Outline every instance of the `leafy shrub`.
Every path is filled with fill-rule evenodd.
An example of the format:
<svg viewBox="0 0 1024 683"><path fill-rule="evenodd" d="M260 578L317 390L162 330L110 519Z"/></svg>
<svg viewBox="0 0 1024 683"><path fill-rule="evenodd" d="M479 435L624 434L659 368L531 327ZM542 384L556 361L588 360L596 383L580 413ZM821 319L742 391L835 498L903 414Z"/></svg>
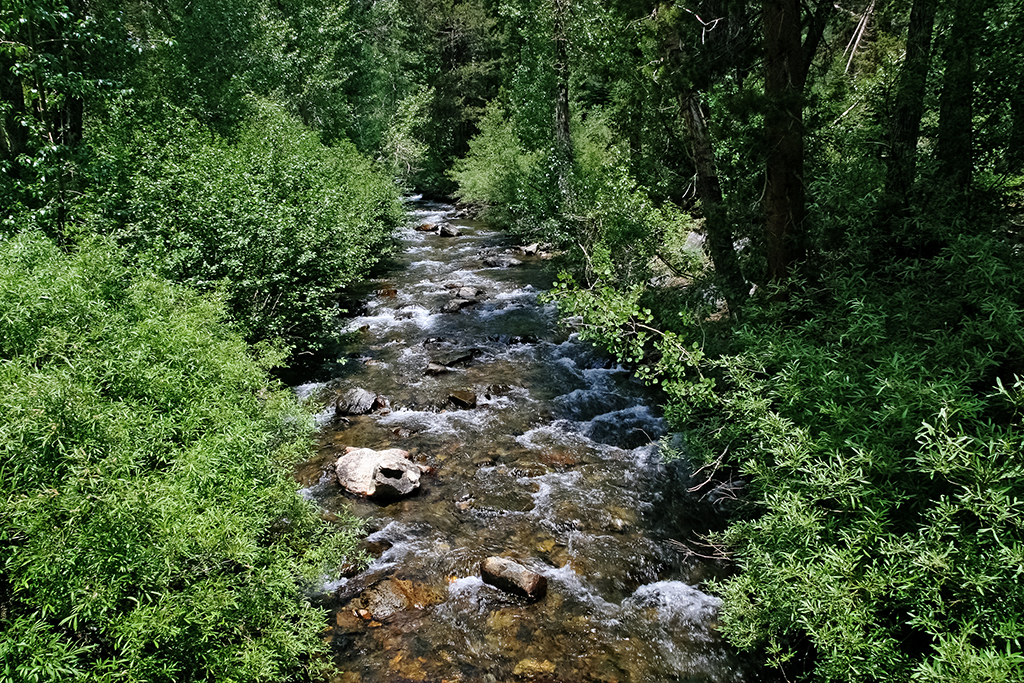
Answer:
<svg viewBox="0 0 1024 683"><path fill-rule="evenodd" d="M0 495L0 680L284 680L306 667L321 645L322 614L303 600L302 587L355 546L351 527L331 533L287 476L288 465L309 450L312 424L288 392L268 383L267 369L282 360L282 352L266 345L255 349L224 324L224 303L125 267L125 255L107 243L87 244L70 257L36 234L25 233L0 244Z"/></svg>
<svg viewBox="0 0 1024 683"><path fill-rule="evenodd" d="M688 456L720 473L708 486L739 477L753 506L741 506L718 542L732 551L742 571L718 586L725 599L722 630L733 642L762 652L792 680L840 681L1019 681L1024 659L1020 614L1024 613L1024 346L1024 281L1011 246L990 237L961 235L936 259L873 264L871 269L829 262L822 281L792 285L788 300L751 302L747 322L712 355L692 315L682 310L684 325L654 318L636 288L625 294L608 288L578 291L564 285L557 295L565 313L582 317L584 333L641 366L639 372L664 386L669 402L665 415L685 434Z"/></svg>
<svg viewBox="0 0 1024 683"><path fill-rule="evenodd" d="M129 176L122 226L117 230L117 239L155 273L204 291L223 291L231 315L249 340L281 339L313 346L330 328L338 312L338 290L356 281L391 248L391 232L402 216L395 184L345 141L325 148L313 133L272 105L264 104L260 115L247 124L236 143L210 138L183 123L171 136L144 131L126 149Z"/></svg>
<svg viewBox="0 0 1024 683"><path fill-rule="evenodd" d="M525 211L531 211L527 202L530 196L527 183L535 176L541 157L540 153L527 151L519 140L512 121L507 118L502 107L495 101L490 103L480 123L480 133L469 142L469 152L466 157L457 161L449 175L459 185L455 195L459 200L482 208L488 220L504 227L514 227ZM546 213L538 208L531 209L536 213ZM548 203L542 202L541 207Z"/></svg>

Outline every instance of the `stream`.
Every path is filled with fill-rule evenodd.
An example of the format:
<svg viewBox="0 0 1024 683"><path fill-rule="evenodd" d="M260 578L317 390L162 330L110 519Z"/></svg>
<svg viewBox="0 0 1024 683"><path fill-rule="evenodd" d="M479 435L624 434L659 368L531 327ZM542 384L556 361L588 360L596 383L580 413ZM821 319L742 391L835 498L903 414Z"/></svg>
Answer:
<svg viewBox="0 0 1024 683"><path fill-rule="evenodd" d="M319 453L296 471L304 495L320 504L327 517L349 511L364 521L369 535L363 546L373 559L367 568L332 578L322 587L331 616L328 631L338 683L413 681L601 681L629 683L676 681L754 681L762 679L715 633L719 600L705 591L706 582L724 571L717 564L685 556L675 542L698 524L699 513L689 508L682 465L662 463L658 443L667 431L648 389L605 355L558 328L555 307L538 299L554 279L543 254L507 253L507 237L480 222L454 219L454 206L417 201L409 205L410 224L398 232L402 247L386 274L359 290L360 309L347 321L342 352L327 381L297 386L300 396L321 404ZM402 448L428 469L416 495L385 504L355 497L338 485L333 466L346 447ZM531 603L482 582L480 561L494 555L507 557L547 578L547 596ZM333 401L355 386L386 398L390 404L364 416L336 416ZM449 222L463 234L451 238L417 230L416 226ZM460 292L478 291L470 303L450 305Z"/></svg>

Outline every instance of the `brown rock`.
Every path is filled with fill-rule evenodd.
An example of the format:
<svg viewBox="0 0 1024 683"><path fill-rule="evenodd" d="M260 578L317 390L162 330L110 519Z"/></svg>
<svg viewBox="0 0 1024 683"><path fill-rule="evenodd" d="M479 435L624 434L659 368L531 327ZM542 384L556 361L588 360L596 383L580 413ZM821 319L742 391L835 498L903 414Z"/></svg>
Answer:
<svg viewBox="0 0 1024 683"><path fill-rule="evenodd" d="M455 390L449 396L449 401L457 407L467 409L474 409L477 405L477 396L473 391L465 390Z"/></svg>
<svg viewBox="0 0 1024 683"><path fill-rule="evenodd" d="M502 590L533 601L545 596L547 588L547 579L543 576L506 558L492 556L484 560L480 565L481 577L483 581Z"/></svg>

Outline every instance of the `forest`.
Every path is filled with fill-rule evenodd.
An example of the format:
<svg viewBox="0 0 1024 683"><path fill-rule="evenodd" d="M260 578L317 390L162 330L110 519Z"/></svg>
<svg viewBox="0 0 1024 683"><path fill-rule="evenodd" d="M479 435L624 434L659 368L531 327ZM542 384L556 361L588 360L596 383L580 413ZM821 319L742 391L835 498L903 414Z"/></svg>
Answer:
<svg viewBox="0 0 1024 683"><path fill-rule="evenodd" d="M685 544L736 568L713 588L723 600L721 631L785 681L1024 682L1024 2L1017 0L3 0L0 15L0 681L312 680L321 676L323 614L305 598L308 585L358 554L359 524L352 518L328 523L297 493L288 468L312 448L315 423L281 379L329 352L347 286L360 282L390 251L408 193L457 200L514 237L549 245L559 254L550 294L566 324L660 389L666 420L681 437L663 451L706 474L703 492L727 493L716 529Z"/></svg>

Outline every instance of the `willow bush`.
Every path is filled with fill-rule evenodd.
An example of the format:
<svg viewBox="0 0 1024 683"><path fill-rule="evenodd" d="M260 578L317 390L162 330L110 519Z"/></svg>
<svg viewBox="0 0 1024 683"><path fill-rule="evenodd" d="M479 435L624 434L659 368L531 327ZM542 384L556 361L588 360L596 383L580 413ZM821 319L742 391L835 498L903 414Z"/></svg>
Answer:
<svg viewBox="0 0 1024 683"><path fill-rule="evenodd" d="M734 643L761 653L790 680L837 681L1015 682L1024 670L1024 424L1024 282L1014 245L989 235L952 234L949 246L934 258L859 265L827 259L818 281L791 282L788 298L753 298L746 322L724 338L692 311L645 308L645 300L659 296L637 287L626 293L607 287L580 288L565 276L553 292L565 315L578 316L583 335L604 345L666 391L666 417L685 437L683 455L715 475L697 495L737 495L746 503L734 506L730 525L713 539L743 570L712 588L723 596L722 630Z"/></svg>
<svg viewBox="0 0 1024 683"><path fill-rule="evenodd" d="M250 341L278 339L312 348L329 333L339 311L337 297L340 289L359 280L392 246L391 233L403 216L395 182L345 140L325 147L316 134L272 103L253 103L256 114L241 128L237 139L218 138L185 121L175 122L169 134L146 128L118 149L121 158L115 165L125 173L123 198L118 198L117 240L154 273L203 291L222 291L231 316Z"/></svg>
<svg viewBox="0 0 1024 683"><path fill-rule="evenodd" d="M0 500L0 681L81 680L138 681L174 680L275 681L294 679L314 663L324 616L304 599L304 587L354 548L353 525L329 529L287 476L289 465L310 449L312 424L289 392L268 381L267 369L283 360L283 352L268 345L252 347L225 323L225 303L124 265L126 255L106 241L88 242L70 256L36 233L28 232L0 243Z"/></svg>

